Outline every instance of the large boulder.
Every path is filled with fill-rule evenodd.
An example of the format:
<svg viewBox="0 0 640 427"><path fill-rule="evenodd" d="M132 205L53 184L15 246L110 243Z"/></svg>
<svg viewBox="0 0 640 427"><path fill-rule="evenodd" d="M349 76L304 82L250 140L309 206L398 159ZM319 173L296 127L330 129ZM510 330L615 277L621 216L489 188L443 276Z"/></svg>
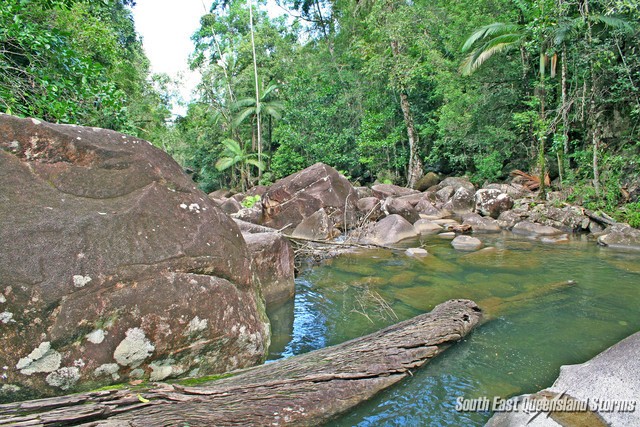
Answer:
<svg viewBox="0 0 640 427"><path fill-rule="evenodd" d="M19 393L3 397L10 400L20 397L22 392L34 395L48 395L142 378L157 381L183 374L214 374L262 362L269 343L269 326L258 291L253 284L247 247L235 222L221 212L166 153L139 139L108 130L54 124L0 115L0 240L0 287L3 337L0 355L4 383Z"/></svg>
<svg viewBox="0 0 640 427"><path fill-rule="evenodd" d="M251 261L251 266L255 280L260 286L267 308L272 309L293 298L295 290L294 277L294 252L288 239L280 234L273 232L260 232L256 233L244 232L243 236L246 242Z"/></svg>
<svg viewBox="0 0 640 427"><path fill-rule="evenodd" d="M448 210L457 214L469 213L473 211L475 204L474 197L474 193L470 191L466 188L461 186L455 192L452 197L443 207Z"/></svg>
<svg viewBox="0 0 640 427"><path fill-rule="evenodd" d="M583 211L580 207L572 206L565 206L561 208L557 208L548 204L542 203L532 207L529 212L529 220L534 222L552 227L558 228L565 231L575 232L588 231L590 224L590 219L584 215Z"/></svg>
<svg viewBox="0 0 640 427"><path fill-rule="evenodd" d="M497 219L497 223L501 228L510 230L518 223L528 218L530 214L526 211L521 209L514 209L508 211L502 212Z"/></svg>
<svg viewBox="0 0 640 427"><path fill-rule="evenodd" d="M262 198L263 214L263 225L279 229L285 228L290 232L303 220L323 207L336 226L342 229L356 225L356 204L358 200L357 192L348 180L333 168L322 163L317 163L307 168L280 180L273 184Z"/></svg>
<svg viewBox="0 0 640 427"><path fill-rule="evenodd" d="M471 183L467 177L447 177L435 186L434 189L436 191L448 186L452 187L455 191L462 187L463 187L473 194L476 190L474 185Z"/></svg>
<svg viewBox="0 0 640 427"><path fill-rule="evenodd" d="M332 220L323 208L304 219L302 221L294 230L291 235L298 238L316 240L327 240L338 236L340 232L334 228Z"/></svg>
<svg viewBox="0 0 640 427"><path fill-rule="evenodd" d="M482 187L485 189L492 189L500 191L501 193L505 193L509 195L512 199L516 199L524 197L532 193L526 187L520 184L515 183L507 184L492 183Z"/></svg>
<svg viewBox="0 0 640 427"><path fill-rule="evenodd" d="M640 231L625 224L617 224L607 228L604 234L598 237L598 245L607 246L612 248L623 249L640 250Z"/></svg>
<svg viewBox="0 0 640 427"><path fill-rule="evenodd" d="M540 236L552 236L562 234L562 231L553 227L543 225L535 223L528 221L523 221L518 223L512 228L512 232L516 234L526 235L535 237Z"/></svg>
<svg viewBox="0 0 640 427"><path fill-rule="evenodd" d="M371 187L373 192L373 196L377 197L380 199L385 199L389 197L397 197L409 195L414 194L419 194L420 192L416 190L391 184L378 184Z"/></svg>
<svg viewBox="0 0 640 427"><path fill-rule="evenodd" d="M436 202L439 202L443 204L449 202L453 196L456 190L454 187L450 186L446 186L441 188L435 193L436 198Z"/></svg>
<svg viewBox="0 0 640 427"><path fill-rule="evenodd" d="M503 405L514 409L510 411L497 411L485 426L489 427L524 426L538 427L565 426L602 426L623 427L640 425L640 412L637 406L640 393L640 332L623 340L582 364L562 366L558 377L550 388L533 394L513 397ZM566 410L570 406L574 411Z"/></svg>
<svg viewBox="0 0 640 427"><path fill-rule="evenodd" d="M500 232L501 228L498 224L496 220L491 219L483 217L476 213L468 213L470 214L465 214L461 217L463 225L469 225L474 233L489 233Z"/></svg>
<svg viewBox="0 0 640 427"><path fill-rule="evenodd" d="M475 211L484 216L488 216L494 219L497 219L501 213L510 210L514 204L513 199L508 194L496 189L480 189L475 194Z"/></svg>
<svg viewBox="0 0 640 427"><path fill-rule="evenodd" d="M389 197L382 203L382 209L387 215L396 214L400 215L412 224L419 220L420 218L419 214L416 210L411 204L411 203L401 198L395 198Z"/></svg>
<svg viewBox="0 0 640 427"><path fill-rule="evenodd" d="M365 230L363 235L359 239L361 243L380 245L384 246L393 244L406 239L418 237L418 232L414 229L413 225L401 216L396 214L392 214L384 218Z"/></svg>
<svg viewBox="0 0 640 427"><path fill-rule="evenodd" d="M429 172L424 175L421 179L416 182L414 188L419 191L424 191L438 184L440 180L440 178L438 174L434 172Z"/></svg>
<svg viewBox="0 0 640 427"><path fill-rule="evenodd" d="M420 219L413 224L415 231L421 235L426 234L435 234L440 232L444 230L442 226L431 221L424 219Z"/></svg>
<svg viewBox="0 0 640 427"><path fill-rule="evenodd" d="M369 221L376 221L381 218L384 214L381 208L382 204L381 200L375 197L365 197L358 200L357 204L357 208L360 213L360 216L364 218Z"/></svg>
<svg viewBox="0 0 640 427"><path fill-rule="evenodd" d="M238 212L243 209L243 207L240 202L233 197L232 197L223 201L219 206L222 211L228 214L234 214Z"/></svg>

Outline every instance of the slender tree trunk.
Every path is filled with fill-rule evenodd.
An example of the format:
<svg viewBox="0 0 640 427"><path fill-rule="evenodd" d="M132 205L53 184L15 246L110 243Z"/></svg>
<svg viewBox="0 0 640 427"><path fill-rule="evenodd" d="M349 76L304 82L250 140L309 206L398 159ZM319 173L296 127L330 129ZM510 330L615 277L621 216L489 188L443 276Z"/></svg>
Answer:
<svg viewBox="0 0 640 427"><path fill-rule="evenodd" d="M409 145L409 158L407 176L407 186L412 188L421 177L423 172L423 168L422 163L418 155L418 149L419 139L415 128L413 116L408 96L405 90L401 88L400 93L400 102L408 137ZM391 44L393 56L396 57L400 54L399 44L396 40L392 40Z"/></svg>
<svg viewBox="0 0 640 427"><path fill-rule="evenodd" d="M257 133L257 138L258 160L261 164L262 160L262 152L261 129L260 99L259 88L258 75L256 51L255 44L252 5L252 0L248 0L250 17L250 28L252 49L254 70L256 105ZM258 167L258 177L261 178L262 170Z"/></svg>
<svg viewBox="0 0 640 427"><path fill-rule="evenodd" d="M540 179L539 196L542 200L546 199L546 185L545 180L546 170L545 147L545 140L547 132L546 127L546 122L545 98L546 94L544 69L541 65L540 74L539 98L540 102L540 125L544 129L538 129L538 153L539 157L538 160L540 171ZM541 55L541 61L544 61L544 57Z"/></svg>
<svg viewBox="0 0 640 427"><path fill-rule="evenodd" d="M567 52L566 45L563 44L561 56L561 88L562 110L563 136L563 150L565 155L568 155L569 151L569 111L567 91Z"/></svg>
<svg viewBox="0 0 640 427"><path fill-rule="evenodd" d="M589 68L591 84L590 91L589 124L590 123L592 141L593 157L592 163L593 175L593 183L596 197L600 198L601 194L600 185L598 154L600 138L599 114L596 103L597 86L592 58L589 58ZM588 0L585 0L581 11L587 25L587 36L588 46L591 47L593 39L592 34L592 26L589 17L590 12Z"/></svg>
<svg viewBox="0 0 640 427"><path fill-rule="evenodd" d="M601 193L600 184L598 157L598 154L600 138L600 130L596 122L592 131L593 158L593 183L597 198L598 196L599 198Z"/></svg>
<svg viewBox="0 0 640 427"><path fill-rule="evenodd" d="M401 109L402 109L409 142L409 160L407 178L407 186L413 188L422 175L423 171L422 163L418 155L417 150L419 140L414 123L407 94L403 91L400 95Z"/></svg>

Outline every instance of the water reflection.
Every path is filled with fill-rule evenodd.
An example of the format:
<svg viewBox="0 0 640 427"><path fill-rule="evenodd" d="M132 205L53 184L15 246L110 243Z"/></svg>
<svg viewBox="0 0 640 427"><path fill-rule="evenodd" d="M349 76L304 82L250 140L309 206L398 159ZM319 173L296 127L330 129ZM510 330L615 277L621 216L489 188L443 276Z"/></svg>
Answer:
<svg viewBox="0 0 640 427"><path fill-rule="evenodd" d="M459 396L470 398L499 396L504 398L549 387L557 376L561 365L582 363L616 342L640 329L640 255L612 252L580 239L561 245L548 245L504 234L493 236L482 236L486 246L496 248L473 254L456 252L448 242L435 238L410 245L422 244L431 254L425 259L410 258L401 251L369 251L333 259L325 265L305 271L297 280L294 307L286 309L293 319L283 335L291 340L272 346L272 358L286 357L331 345L378 330L387 325L429 310L448 298L470 298L495 310L493 318L411 377L382 393L331 424L339 426L482 426L491 414L484 412L461 413L455 410L455 399ZM378 297L382 299L398 319L382 308ZM554 286L571 280L576 284L569 286ZM531 294L534 298L520 298Z"/></svg>

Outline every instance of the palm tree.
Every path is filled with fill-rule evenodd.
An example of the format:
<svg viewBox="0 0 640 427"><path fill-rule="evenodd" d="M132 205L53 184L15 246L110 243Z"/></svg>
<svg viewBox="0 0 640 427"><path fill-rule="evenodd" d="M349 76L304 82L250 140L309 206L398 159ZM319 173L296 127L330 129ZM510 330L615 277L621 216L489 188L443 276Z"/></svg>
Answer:
<svg viewBox="0 0 640 427"><path fill-rule="evenodd" d="M239 170L242 191L246 191L247 186L250 182L250 166L255 166L260 172L264 167L264 163L259 159L255 153L247 153L236 140L230 139L226 139L220 142L224 148L215 165L217 171L222 171L234 167L232 171L232 180L235 181L235 169Z"/></svg>
<svg viewBox="0 0 640 427"><path fill-rule="evenodd" d="M258 155L258 159L261 160L262 154L262 145L261 128L258 124L263 116L267 116L270 120L273 119L277 120L281 119L284 108L284 104L277 100L268 99L277 92L278 86L274 84L269 84L265 89L261 79L259 79L259 88L262 87L258 92L258 98L249 97L238 100L233 105L234 109L239 110L238 114L233 121L234 126L237 127L249 117L251 117L255 120L257 125L255 129L253 140L253 148L256 148L255 143L257 140Z"/></svg>
<svg viewBox="0 0 640 427"><path fill-rule="evenodd" d="M254 35L253 10L252 5L252 0L247 0L249 7L249 17L251 41L252 49L254 73L255 89L256 118L257 124L257 138L258 160L262 162L262 152L261 129L261 118L259 113L260 107L259 85L259 81L257 63L257 59ZM261 169L258 174L261 175Z"/></svg>

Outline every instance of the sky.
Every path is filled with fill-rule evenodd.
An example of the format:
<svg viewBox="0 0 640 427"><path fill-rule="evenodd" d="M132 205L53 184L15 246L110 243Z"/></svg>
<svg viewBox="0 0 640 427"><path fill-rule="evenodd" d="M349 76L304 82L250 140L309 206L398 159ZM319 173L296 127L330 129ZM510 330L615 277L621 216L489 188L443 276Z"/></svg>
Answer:
<svg viewBox="0 0 640 427"><path fill-rule="evenodd" d="M136 30L142 37L144 50L151 63L151 73L166 73L174 78L182 75L182 84L180 95L184 101L189 101L192 97L192 93L200 79L199 73L189 70L187 61L194 48L191 37L198 28L201 16L208 12L213 0L136 0L136 4L132 9ZM268 8L270 15L279 14L283 11L277 8L272 0L270 0ZM174 107L173 114L186 115L186 107Z"/></svg>
<svg viewBox="0 0 640 427"><path fill-rule="evenodd" d="M192 92L199 80L199 74L189 70L187 61L190 54L193 50L193 44L190 38L199 26L200 17L207 12L211 4L211 0L137 0L135 5L132 9L137 32L142 36L144 50L151 63L151 73L166 73L175 78L182 74L182 84L180 95L187 102L192 96ZM173 112L175 114L186 115L185 107L176 107Z"/></svg>

